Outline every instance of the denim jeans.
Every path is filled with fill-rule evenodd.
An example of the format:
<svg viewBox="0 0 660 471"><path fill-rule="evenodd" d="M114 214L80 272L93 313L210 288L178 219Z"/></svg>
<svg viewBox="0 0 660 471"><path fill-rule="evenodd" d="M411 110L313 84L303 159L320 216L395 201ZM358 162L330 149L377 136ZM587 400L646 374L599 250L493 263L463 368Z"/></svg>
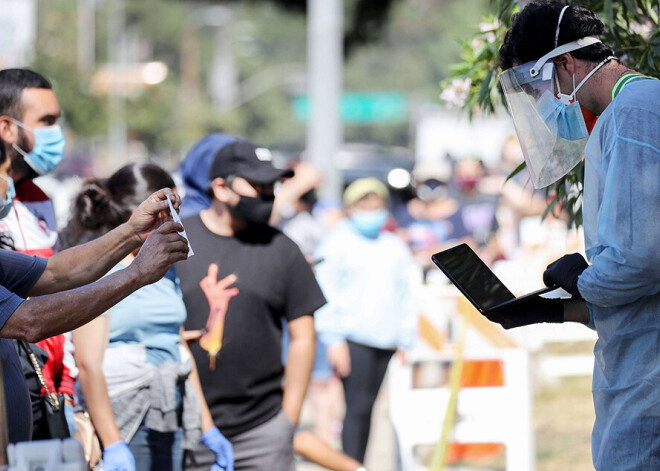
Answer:
<svg viewBox="0 0 660 471"><path fill-rule="evenodd" d="M183 455L182 443L183 429L179 428L176 432L163 433L148 429L144 424L142 424L129 444L129 448L133 454L136 464L136 470L145 471L182 471Z"/></svg>
<svg viewBox="0 0 660 471"><path fill-rule="evenodd" d="M129 448L133 455L136 463L136 470L143 471L181 471L183 464L183 451L182 446L183 428L179 427L177 431L173 432L157 432L146 427L143 421L138 430L129 443ZM177 403L177 411L179 419L179 424L181 424L182 407L182 387L178 384L176 397Z"/></svg>

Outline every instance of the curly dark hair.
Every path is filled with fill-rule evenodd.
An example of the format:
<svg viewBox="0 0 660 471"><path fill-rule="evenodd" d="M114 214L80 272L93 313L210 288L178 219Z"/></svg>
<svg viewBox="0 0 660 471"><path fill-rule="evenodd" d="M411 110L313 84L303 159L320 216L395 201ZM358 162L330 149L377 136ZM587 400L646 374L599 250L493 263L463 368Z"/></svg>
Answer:
<svg viewBox="0 0 660 471"><path fill-rule="evenodd" d="M166 187L172 188L176 185L170 175L156 164L149 162L141 162L124 166L107 179L94 179L86 181L73 202L72 215L67 225L60 233L60 245L62 249L85 243L98 237L127 221L135 209L153 192Z"/></svg>
<svg viewBox="0 0 660 471"><path fill-rule="evenodd" d="M524 9L513 16L511 28L507 32L499 52L499 58L500 66L505 70L510 68L517 64L522 64L538 59L555 48L554 40L558 21L562 9L565 5L556 1L541 0L527 4ZM598 36L602 34L605 26L593 11L578 5L571 5L564 13L560 25L557 46L589 36ZM612 48L602 43L598 43L574 51L569 54L578 59L597 63L614 54Z"/></svg>

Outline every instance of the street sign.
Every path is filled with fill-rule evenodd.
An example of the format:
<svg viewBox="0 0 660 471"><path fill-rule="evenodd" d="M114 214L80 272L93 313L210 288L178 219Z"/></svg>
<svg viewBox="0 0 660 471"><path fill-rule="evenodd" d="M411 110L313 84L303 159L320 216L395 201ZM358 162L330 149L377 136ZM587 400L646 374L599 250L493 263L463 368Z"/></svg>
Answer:
<svg viewBox="0 0 660 471"><path fill-rule="evenodd" d="M397 92L344 92L341 101L341 117L343 122L347 124L395 124L405 122L408 117L408 101L404 94ZM302 123L306 123L311 113L311 104L307 94L294 96L292 107L295 118Z"/></svg>

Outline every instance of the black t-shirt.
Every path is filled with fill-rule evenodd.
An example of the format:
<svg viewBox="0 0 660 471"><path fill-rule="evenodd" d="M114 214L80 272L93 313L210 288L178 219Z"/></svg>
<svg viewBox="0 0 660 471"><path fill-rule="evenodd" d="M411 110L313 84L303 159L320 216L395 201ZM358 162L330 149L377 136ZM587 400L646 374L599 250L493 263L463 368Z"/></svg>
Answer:
<svg viewBox="0 0 660 471"><path fill-rule="evenodd" d="M185 325L186 330L197 330L205 327L209 314L209 305L199 283L207 275L209 264L216 263L219 267L218 280L234 272L238 279L239 294L230 300L225 322L222 347L216 358L215 370L210 370L209 354L195 342L191 346L206 399L215 423L223 434L231 437L260 425L276 415L281 410L283 367L281 361L282 318L289 321L312 313L326 302L309 265L296 245L278 230L265 226L250 230L250 234L231 237L219 236L208 230L198 215L182 220L195 254L188 261L178 263L176 267L188 315Z"/></svg>

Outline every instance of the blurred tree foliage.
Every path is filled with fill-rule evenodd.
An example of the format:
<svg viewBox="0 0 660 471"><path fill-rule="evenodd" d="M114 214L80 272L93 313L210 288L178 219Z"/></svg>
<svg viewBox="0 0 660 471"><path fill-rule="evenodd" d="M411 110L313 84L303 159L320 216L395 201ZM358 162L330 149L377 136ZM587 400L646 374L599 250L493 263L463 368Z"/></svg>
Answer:
<svg viewBox="0 0 660 471"><path fill-rule="evenodd" d="M234 0L220 3L231 12L231 49L240 87L263 75L265 86L236 107L222 109L214 104L209 91L211 68L218 42L217 25L210 21L208 12L220 4L209 1L188 2L168 0L125 0L125 20L129 62L163 61L170 70L165 81L155 86L138 88L125 96L125 114L129 139L143 143L150 155L178 161L194 142L207 132L220 131L246 137L261 144L294 152L302 150L305 140L305 127L293 115L291 101L293 96L305 92L304 67L306 61L305 0ZM413 115L414 104L437 100L437 83L447 77L451 64L459 60L461 48L456 39L464 39L476 21L488 8L487 0L345 0L345 44L350 52L345 61L345 89L359 91L399 91L409 96ZM109 62L108 19L112 1L96 1L94 32L95 65L88 71L79 71L77 61L78 21L76 0L38 0L38 35L33 67L53 80L68 127L78 143L94 143L93 150L102 152L106 144L111 114L110 98L93 87L99 71ZM408 122L397 125L345 126L346 141L372 141L386 145L408 145L411 137Z"/></svg>
<svg viewBox="0 0 660 471"><path fill-rule="evenodd" d="M388 22L392 6L402 0L351 0L346 3L349 17L344 39L344 52L348 58L358 47L380 39ZM289 11L302 13L306 13L307 7L307 0L267 0ZM265 0L247 0L251 3L256 4ZM234 4L242 0L228 0Z"/></svg>
<svg viewBox="0 0 660 471"><path fill-rule="evenodd" d="M515 13L528 2L509 0L494 0L496 14L483 17L479 31L469 40L462 42L462 60L453 65L449 78L441 84L443 91L441 96L449 103L463 107L471 117L476 113L492 113L503 107L503 97L499 81L498 52ZM660 77L660 2L656 0L580 0L566 3L581 5L597 13L606 25L602 40L614 48L615 53L628 67L646 75ZM584 173L583 161L572 172L546 189L549 205L544 215L555 214L565 209L569 215L569 226L582 226L582 196ZM514 173L524 170L524 161Z"/></svg>

